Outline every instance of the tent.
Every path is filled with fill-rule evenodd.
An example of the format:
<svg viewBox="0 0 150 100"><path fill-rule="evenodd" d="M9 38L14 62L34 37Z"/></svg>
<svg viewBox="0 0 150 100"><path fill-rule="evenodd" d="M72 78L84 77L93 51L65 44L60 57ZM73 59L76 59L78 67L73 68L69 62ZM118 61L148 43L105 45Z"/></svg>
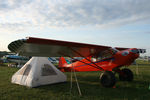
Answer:
<svg viewBox="0 0 150 100"><path fill-rule="evenodd" d="M12 78L11 82L17 84L24 85L30 87L36 87L41 85L52 84L61 82L65 82L67 79L65 74L60 71L49 61L48 62L48 58L44 57L32 57L27 63L12 76Z"/></svg>

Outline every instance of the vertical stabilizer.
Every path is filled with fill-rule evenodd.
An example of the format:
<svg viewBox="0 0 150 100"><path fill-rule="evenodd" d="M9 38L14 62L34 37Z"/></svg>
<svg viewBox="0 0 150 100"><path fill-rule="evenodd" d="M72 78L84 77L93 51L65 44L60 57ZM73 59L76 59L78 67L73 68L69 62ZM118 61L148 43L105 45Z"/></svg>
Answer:
<svg viewBox="0 0 150 100"><path fill-rule="evenodd" d="M64 67L65 64L67 64L67 62L64 57L60 57L59 60L59 67Z"/></svg>

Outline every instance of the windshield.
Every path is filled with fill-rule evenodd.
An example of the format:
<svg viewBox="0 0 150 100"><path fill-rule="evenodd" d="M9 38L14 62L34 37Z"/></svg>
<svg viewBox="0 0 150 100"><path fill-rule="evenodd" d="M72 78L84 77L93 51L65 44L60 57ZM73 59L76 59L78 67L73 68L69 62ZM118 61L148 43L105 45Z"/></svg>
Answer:
<svg viewBox="0 0 150 100"><path fill-rule="evenodd" d="M118 50L115 48L114 48L109 49L112 51L113 55L115 54L120 50Z"/></svg>
<svg viewBox="0 0 150 100"><path fill-rule="evenodd" d="M118 52L118 50L114 48L110 48L110 49L104 51L100 53L99 57L97 58L100 59L104 59L112 57L112 56Z"/></svg>

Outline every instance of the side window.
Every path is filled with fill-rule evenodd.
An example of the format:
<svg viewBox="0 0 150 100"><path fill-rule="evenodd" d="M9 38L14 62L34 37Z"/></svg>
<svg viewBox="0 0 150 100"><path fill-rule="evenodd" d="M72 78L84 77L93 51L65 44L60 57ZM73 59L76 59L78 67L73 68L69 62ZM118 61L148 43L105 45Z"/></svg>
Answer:
<svg viewBox="0 0 150 100"><path fill-rule="evenodd" d="M41 73L43 77L44 76L55 75L57 75L57 74L53 68L48 64L44 64L42 67Z"/></svg>
<svg viewBox="0 0 150 100"><path fill-rule="evenodd" d="M20 72L19 74L22 75L26 75L27 77L31 69L31 65L29 64L28 64L25 66L24 67Z"/></svg>
<svg viewBox="0 0 150 100"><path fill-rule="evenodd" d="M112 51L108 49L109 50L106 50L100 53L98 59L99 60L100 60L112 57L113 56L113 52Z"/></svg>

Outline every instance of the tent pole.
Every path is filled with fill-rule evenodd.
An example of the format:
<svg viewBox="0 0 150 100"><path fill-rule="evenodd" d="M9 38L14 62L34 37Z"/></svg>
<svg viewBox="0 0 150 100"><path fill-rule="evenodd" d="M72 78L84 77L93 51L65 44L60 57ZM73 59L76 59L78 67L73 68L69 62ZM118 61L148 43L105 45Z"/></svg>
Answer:
<svg viewBox="0 0 150 100"><path fill-rule="evenodd" d="M73 71L76 82L78 90L80 96L82 96L82 95L79 84L77 78L74 68L72 60L71 62L72 66L71 71L71 77L70 88L70 92L71 94L72 86L72 76L73 78L72 71Z"/></svg>
<svg viewBox="0 0 150 100"><path fill-rule="evenodd" d="M71 94L72 86L72 67L71 70L71 76L70 87L70 92Z"/></svg>
<svg viewBox="0 0 150 100"><path fill-rule="evenodd" d="M74 74L77 86L78 90L80 96L82 96L82 95L79 84L77 78L74 68L73 67L74 73Z"/></svg>

